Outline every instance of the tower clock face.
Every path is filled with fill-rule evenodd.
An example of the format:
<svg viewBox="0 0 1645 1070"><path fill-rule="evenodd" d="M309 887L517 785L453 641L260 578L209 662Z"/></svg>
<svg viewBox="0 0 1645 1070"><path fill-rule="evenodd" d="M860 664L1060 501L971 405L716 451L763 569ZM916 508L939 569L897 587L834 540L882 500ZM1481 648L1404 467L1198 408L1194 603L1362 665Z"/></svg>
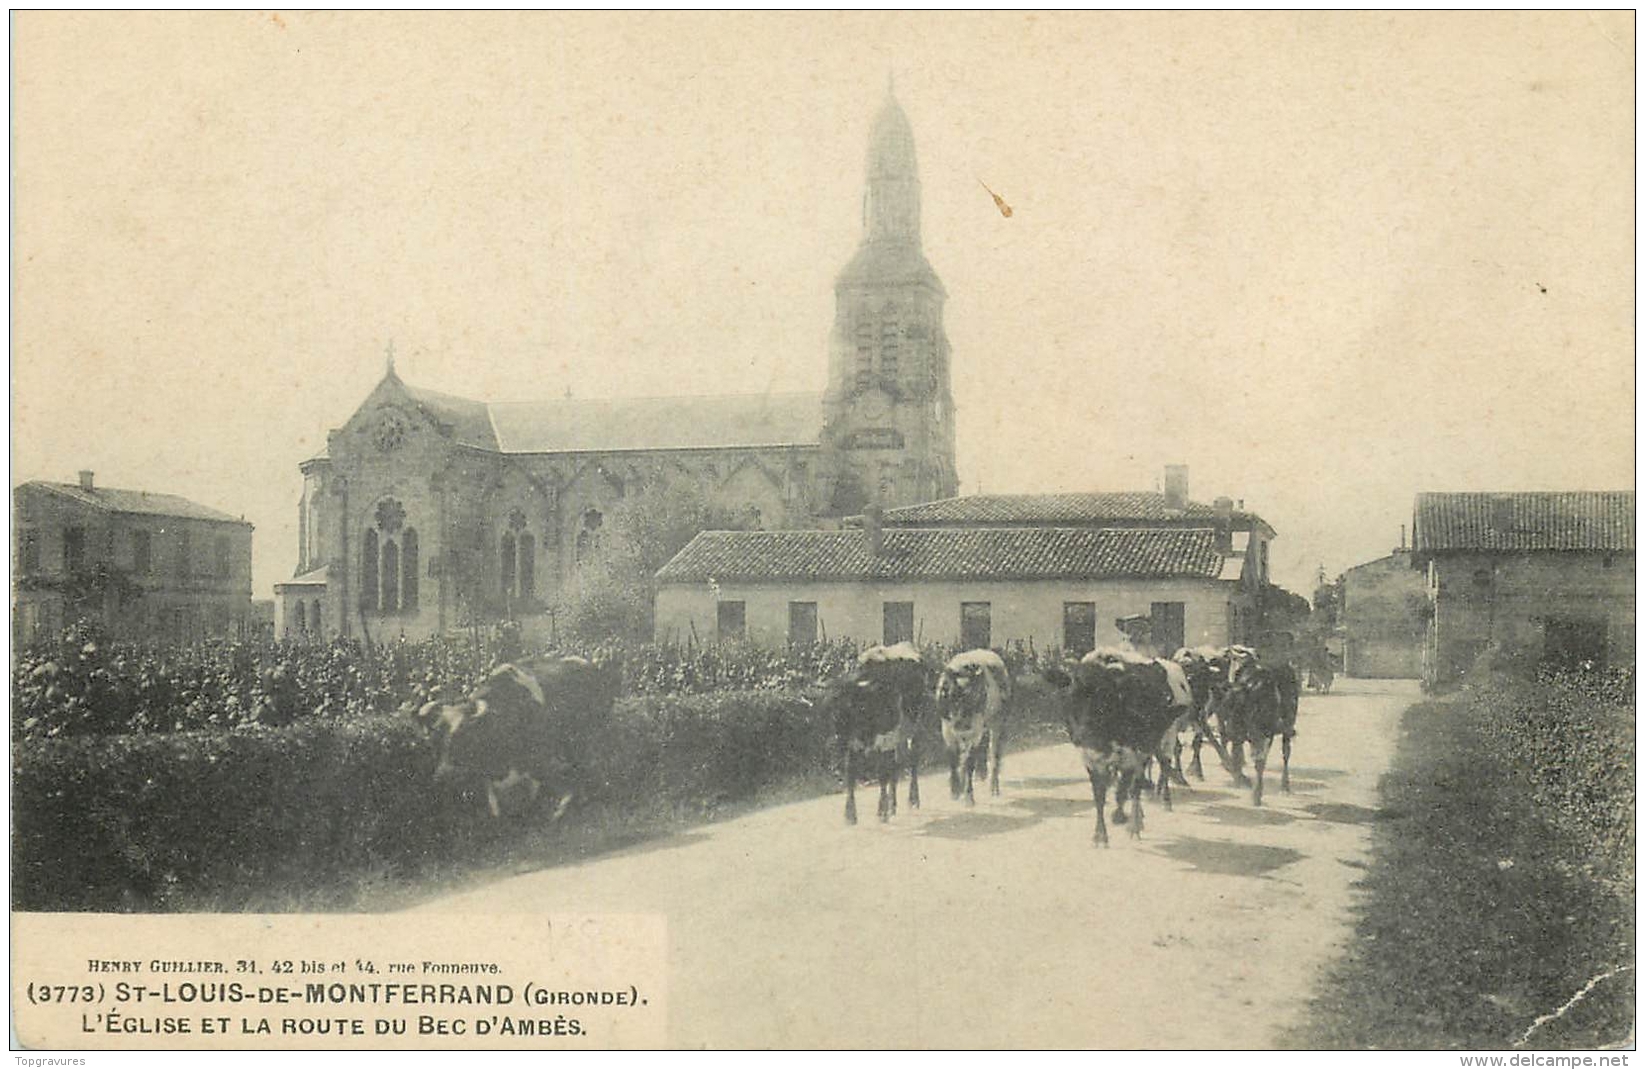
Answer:
<svg viewBox="0 0 1645 1070"><path fill-rule="evenodd" d="M402 444L409 429L408 425L404 417L396 411L387 410L380 415L372 431L372 440L379 450L386 452L392 451Z"/></svg>

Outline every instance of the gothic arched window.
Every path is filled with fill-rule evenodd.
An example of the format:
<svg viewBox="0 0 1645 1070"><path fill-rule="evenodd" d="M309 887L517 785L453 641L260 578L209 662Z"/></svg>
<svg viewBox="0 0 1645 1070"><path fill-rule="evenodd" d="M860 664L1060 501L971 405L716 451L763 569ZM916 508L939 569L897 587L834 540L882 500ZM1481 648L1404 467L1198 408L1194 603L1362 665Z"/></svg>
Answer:
<svg viewBox="0 0 1645 1070"><path fill-rule="evenodd" d="M418 575L419 553L417 534L414 528L405 526L406 513L402 504L393 499L385 499L378 504L374 513L375 526L367 528L363 536L360 603L362 608L387 613L417 610L419 597Z"/></svg>
<svg viewBox="0 0 1645 1070"><path fill-rule="evenodd" d="M899 374L899 356L900 334L897 320L889 316L882 322L880 348L881 352L880 365L880 374L882 382L895 384Z"/></svg>
<svg viewBox="0 0 1645 1070"><path fill-rule="evenodd" d="M379 581L378 557L379 545L377 530L368 527L363 536L360 590L360 604L362 609L375 611L378 607Z"/></svg>
<svg viewBox="0 0 1645 1070"><path fill-rule="evenodd" d="M401 603L404 610L411 611L418 609L419 589L419 556L418 537L415 529L409 527L403 532L401 560L402 573L401 582Z"/></svg>
<svg viewBox="0 0 1645 1070"><path fill-rule="evenodd" d="M535 538L528 532L522 532L519 537L518 547L519 557L518 580L520 597L526 599L534 598L535 556Z"/></svg>
<svg viewBox="0 0 1645 1070"><path fill-rule="evenodd" d="M505 595L514 595L517 570L517 545L513 533L505 532L502 537L500 551L500 566L501 588Z"/></svg>
<svg viewBox="0 0 1645 1070"><path fill-rule="evenodd" d="M308 627L305 615L305 603L299 599L295 601L294 608L295 612L294 623L294 631L299 634L307 633Z"/></svg>
<svg viewBox="0 0 1645 1070"><path fill-rule="evenodd" d="M396 612L399 608L399 595L400 561L398 544L393 540L384 540L381 556L382 591L381 596L381 608L384 613Z"/></svg>
<svg viewBox="0 0 1645 1070"><path fill-rule="evenodd" d="M866 390L871 386L873 371L873 348L874 344L873 327L866 319L857 325L855 342L856 348L856 361L854 369L854 384L858 391Z"/></svg>
<svg viewBox="0 0 1645 1070"><path fill-rule="evenodd" d="M576 537L576 561L581 564L597 544L599 531L603 524L603 515L597 510L591 509L583 514L581 527Z"/></svg>
<svg viewBox="0 0 1645 1070"><path fill-rule="evenodd" d="M308 630L317 636L322 635L323 631L322 627L321 604L320 599L314 599L311 604Z"/></svg>

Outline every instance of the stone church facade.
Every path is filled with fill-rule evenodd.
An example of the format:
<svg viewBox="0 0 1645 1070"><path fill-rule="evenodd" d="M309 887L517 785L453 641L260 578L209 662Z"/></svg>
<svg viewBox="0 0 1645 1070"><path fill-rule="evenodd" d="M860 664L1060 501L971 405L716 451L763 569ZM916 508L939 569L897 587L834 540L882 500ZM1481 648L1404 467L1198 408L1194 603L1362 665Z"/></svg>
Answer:
<svg viewBox="0 0 1645 1070"><path fill-rule="evenodd" d="M517 619L532 632L546 631L546 612L620 501L661 487L685 484L750 528L827 528L871 504L889 508L957 494L948 342L943 327L944 289L921 250L919 181L912 129L900 105L889 94L871 129L860 246L838 277L827 386L823 393L483 402L429 391L403 382L392 368L344 425L330 432L324 453L304 462L294 579L275 586L279 635L422 637L465 625L475 617Z"/></svg>

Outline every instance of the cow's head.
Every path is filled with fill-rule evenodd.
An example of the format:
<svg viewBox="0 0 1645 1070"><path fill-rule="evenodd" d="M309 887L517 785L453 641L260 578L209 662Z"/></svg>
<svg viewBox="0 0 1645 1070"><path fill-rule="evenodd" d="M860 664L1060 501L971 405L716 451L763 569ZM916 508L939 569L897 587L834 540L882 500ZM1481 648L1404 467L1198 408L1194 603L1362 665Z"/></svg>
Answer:
<svg viewBox="0 0 1645 1070"><path fill-rule="evenodd" d="M939 677L936 689L936 704L940 718L959 732L969 731L976 716L985 708L991 683L985 666L974 663L956 665L951 664L943 670Z"/></svg>
<svg viewBox="0 0 1645 1070"><path fill-rule="evenodd" d="M1063 720L1076 746L1084 746L1095 714L1102 710L1116 708L1121 698L1126 676L1126 664L1119 662L1086 660L1078 662L1069 662L1061 666L1046 666L1041 675L1057 692L1057 700Z"/></svg>

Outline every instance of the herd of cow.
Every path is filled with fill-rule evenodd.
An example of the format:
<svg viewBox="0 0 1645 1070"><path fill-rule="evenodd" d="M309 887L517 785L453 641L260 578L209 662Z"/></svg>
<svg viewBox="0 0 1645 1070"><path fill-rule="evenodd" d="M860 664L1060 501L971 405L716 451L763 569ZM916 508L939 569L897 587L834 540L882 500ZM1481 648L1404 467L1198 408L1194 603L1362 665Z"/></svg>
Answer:
<svg viewBox="0 0 1645 1070"><path fill-rule="evenodd" d="M1041 669L1038 674L1056 691L1064 723L1089 775L1096 811L1095 843L1109 842L1104 812L1109 785L1115 785L1115 823L1129 823L1133 837L1143 830L1142 794L1155 764L1154 790L1169 810L1171 782L1188 783L1181 763L1185 737L1192 745L1191 771L1202 780L1201 746L1208 741L1239 784L1251 787L1253 804L1261 805L1268 752L1277 737L1283 749L1281 789L1289 792L1289 761L1299 702L1299 676L1288 662L1265 663L1252 648L1234 647L1181 649L1170 659L1148 657L1129 649L1099 648L1068 664ZM961 652L935 673L935 686L917 650L907 643L865 650L854 670L832 683L827 694L843 754L847 822L856 822L855 787L861 771L877 776L880 786L879 819L894 816L901 769L909 770L908 805L919 806L917 729L925 708L934 705L948 757L951 795L973 803L973 778L987 774L992 793L998 795L1002 743L1010 727L1014 682L1002 658L990 650ZM1247 747L1255 770L1254 781L1243 774Z"/></svg>
<svg viewBox="0 0 1645 1070"><path fill-rule="evenodd" d="M1267 756L1274 738L1282 744L1282 790L1289 791L1289 760L1299 701L1298 673L1287 662L1266 662L1248 647L1181 649L1169 659L1144 656L1130 649L1100 648L1077 660L1035 672L1055 692L1063 721L1089 775L1096 811L1095 843L1109 842L1104 812L1109 785L1115 785L1115 822L1142 834L1142 791L1149 783L1169 810L1171 781L1186 785L1182 757L1185 744L1193 747L1188 771L1202 779L1201 747L1208 741L1238 784L1251 786L1253 803L1261 805ZM1002 746L1012 727L1013 700L1020 687L997 652L976 649L956 655L939 668L927 664L911 643L865 649L852 669L829 683L819 698L837 733L846 790L845 819L856 823L856 786L864 777L879 781L878 818L885 822L895 815L901 770L909 771L908 805L919 807L919 738L922 721L933 710L947 754L951 796L973 804L975 779L987 776L991 793L999 795ZM498 817L532 809L545 785L565 786L552 794L554 816L564 814L578 779L576 754L610 714L621 682L620 666L595 664L578 657L545 656L499 666L466 698L423 705L417 717L438 742L437 785L484 788L490 812ZM1242 772L1247 748L1255 771L1254 781Z"/></svg>

